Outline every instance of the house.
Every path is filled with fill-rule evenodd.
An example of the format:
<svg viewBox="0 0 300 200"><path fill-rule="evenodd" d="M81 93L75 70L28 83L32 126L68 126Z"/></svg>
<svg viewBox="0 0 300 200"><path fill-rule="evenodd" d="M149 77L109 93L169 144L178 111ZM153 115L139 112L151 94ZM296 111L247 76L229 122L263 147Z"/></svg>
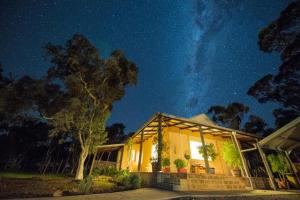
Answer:
<svg viewBox="0 0 300 200"><path fill-rule="evenodd" d="M198 148L204 144L213 144L217 154L220 154L224 141L231 140L233 136L238 141L251 142L256 143L257 136L218 126L213 122L204 114L198 115L189 119L181 118L159 113L153 117L130 138L132 144L126 143L122 149L123 153L122 161L119 160L119 167L122 169L128 169L132 172L152 172L151 159L158 159L157 150L157 145L158 134L162 134L162 142L163 146L161 158L169 158L171 163L170 168L170 172L178 172L174 164L173 164L176 159L186 160L185 156L189 155L190 159L186 168L189 174L193 168L197 166L207 169L212 168L215 174L231 175L230 170L222 158L222 156L217 156L216 160L214 161L205 160L202 155L199 154Z"/></svg>
<svg viewBox="0 0 300 200"><path fill-rule="evenodd" d="M187 174L209 174L218 175L224 177L232 177L231 169L225 162L222 157L222 147L225 141L232 141L239 150L243 146L252 146L253 143L256 143L259 137L248 133L219 126L209 119L206 115L202 114L189 118L178 117L161 113L157 113L138 130L134 133L126 143L122 144L103 145L98 147L98 152L102 152L118 151L116 166L119 169L127 169L131 172L149 173L153 173L152 164L153 160L158 160L158 163L165 158L169 158L171 164L170 169L170 174L177 174L176 166L173 164L176 159L181 159L188 165L185 167ZM205 144L212 144L217 154L216 159L213 161L199 153L199 147ZM242 173L244 177L250 177L246 161L241 151L243 167ZM97 163L98 166L105 163L101 161ZM158 172L163 168L158 164ZM162 147L161 151L158 150L160 145ZM101 153L98 153L98 161Z"/></svg>
<svg viewBox="0 0 300 200"><path fill-rule="evenodd" d="M229 190L227 189L237 190L252 189L256 188L263 189L276 189L273 175L266 160L266 156L263 149L275 145L278 151L277 146L278 142L285 139L286 142L280 143L282 148L288 145L288 149L299 146L299 140L292 142L298 129L293 129L293 139L280 137L282 130L292 130L289 128L282 128L268 138L263 139L256 135L219 126L209 119L204 113L190 118L184 118L162 113L157 113L130 137L125 143L121 144L102 145L98 147L98 151L94 158L91 169L96 166L102 166L113 165L119 169L126 169L133 173L139 173L146 182L157 187L175 190L192 190L196 191L203 190ZM223 158L223 146L226 141L231 141L239 152L242 162L241 173L241 177L234 176L231 171L233 169L227 164ZM187 164L185 174L177 173L177 169L174 163L175 159L181 159ZM206 147L201 155L199 151L200 146L212 145L217 155L214 160L210 159ZM103 161L101 158L105 152L110 156L113 151L117 152L117 156L116 162L111 162ZM170 159L170 166L166 174L160 163L166 158ZM251 163L252 159L258 159L261 163L261 167L257 162ZM292 122L293 127L300 124ZM257 169L264 172L257 173ZM248 155L252 153L252 157Z"/></svg>

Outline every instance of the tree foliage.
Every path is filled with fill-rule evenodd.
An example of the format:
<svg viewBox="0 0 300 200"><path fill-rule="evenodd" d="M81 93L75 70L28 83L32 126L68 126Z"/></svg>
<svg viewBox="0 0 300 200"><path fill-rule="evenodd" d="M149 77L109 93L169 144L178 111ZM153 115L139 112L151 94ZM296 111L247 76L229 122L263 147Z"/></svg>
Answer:
<svg viewBox="0 0 300 200"><path fill-rule="evenodd" d="M265 52L276 52L280 53L282 62L276 75L268 74L259 80L248 90L248 94L257 99L260 103L273 102L277 103L282 107L273 111L273 114L276 119L276 126L278 128L300 115L300 28L299 24L300 16L300 1L294 1L286 9L282 11L278 19L274 20L270 25L260 31L259 36L259 41L258 43L261 50Z"/></svg>
<svg viewBox="0 0 300 200"><path fill-rule="evenodd" d="M41 102L40 110L53 127L52 131L52 135L71 133L74 138L79 142L81 151L79 159L78 169L76 175L76 179L82 179L84 162L88 154L93 151L95 146L106 142L106 134L105 127L106 121L109 116L115 101L120 100L125 93L125 87L128 85L134 85L137 81L137 69L134 63L128 60L121 51L114 51L107 60L101 58L97 49L83 36L78 34L73 36L64 46L60 45L47 44L45 48L47 57L49 58L53 66L48 70L47 77L47 83L43 86L54 86L61 85L61 89L57 91L55 96L44 103ZM56 107L48 106L54 103Z"/></svg>
<svg viewBox="0 0 300 200"><path fill-rule="evenodd" d="M107 144L115 144L120 143L124 141L128 138L128 135L124 132L125 128L124 124L120 123L115 123L110 126L106 127L106 130L108 134L108 137Z"/></svg>
<svg viewBox="0 0 300 200"><path fill-rule="evenodd" d="M221 105L211 106L208 111L208 112L212 117L213 121L215 121L217 123L226 127L234 129L239 130L240 128L241 123L244 116L249 110L249 107L241 103L233 102L235 103L232 103L227 106L219 106Z"/></svg>
<svg viewBox="0 0 300 200"><path fill-rule="evenodd" d="M250 115L248 120L244 125L243 131L250 133L256 134L261 136L265 136L271 133L273 130L272 128L268 128L267 125L267 124L263 119L259 117L254 115Z"/></svg>
<svg viewBox="0 0 300 200"><path fill-rule="evenodd" d="M0 64L0 133L6 135L1 135L1 142L5 141L9 144L9 138L14 138L17 143L19 140L15 135L19 134L20 130L27 130L26 126L30 126L33 131L35 127L46 126L44 133L50 132L50 138L43 138L43 142L48 150L42 152L46 154L43 166L40 171L44 172L49 169L58 169L54 172L63 171L68 164L73 166L78 163L76 178L81 179L83 174L83 166L88 154L94 151L96 145L103 144L107 139L107 134L105 129L106 121L109 116L115 101L120 100L125 93L126 86L137 84L137 69L134 63L127 59L123 53L118 50L113 52L107 59L101 58L97 49L83 36L76 34L64 45L54 45L50 43L44 47L47 59L48 57L52 65L45 76L39 79L34 79L28 76L24 76L15 80L11 75L8 77L3 74L2 66ZM19 148L6 148L13 150L15 156L19 155ZM75 155L79 155L79 159L74 159ZM51 155L56 154L57 157L52 158ZM36 140L32 137L32 141L39 142ZM119 134L124 134L123 129ZM22 147L27 145L20 143ZM31 134L27 134L23 136L28 136Z"/></svg>

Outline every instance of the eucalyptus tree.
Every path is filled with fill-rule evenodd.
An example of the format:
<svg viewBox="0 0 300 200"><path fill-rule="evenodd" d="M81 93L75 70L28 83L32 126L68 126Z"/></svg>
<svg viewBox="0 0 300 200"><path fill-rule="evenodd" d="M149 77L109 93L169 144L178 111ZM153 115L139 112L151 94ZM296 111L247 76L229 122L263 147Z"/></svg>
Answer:
<svg viewBox="0 0 300 200"><path fill-rule="evenodd" d="M128 60L122 52L118 50L112 52L107 59L101 58L98 50L82 35L76 34L64 45L55 45L50 43L45 46L46 57L49 58L52 65L48 71L43 85L38 100L39 110L45 119L47 119L53 128L51 131L51 136L62 134L69 134L79 142L80 146L80 151L75 179L83 179L84 163L89 153L95 151L95 147L106 142L107 138L107 134L105 130L106 121L110 115L114 102L121 99L124 95L126 86L137 84L137 67L132 61ZM48 92L54 90L56 92Z"/></svg>
<svg viewBox="0 0 300 200"><path fill-rule="evenodd" d="M226 127L238 130L240 129L240 125L242 121L245 114L249 111L249 107L248 106L241 103L233 102L235 103L231 103L226 106L216 105L209 108L208 112L212 117L213 121L217 123Z"/></svg>
<svg viewBox="0 0 300 200"><path fill-rule="evenodd" d="M259 39L258 43L261 50L268 53L277 52L280 54L282 63L279 67L277 74L267 74L255 83L248 91L248 95L250 95L257 99L260 103L273 102L277 103L280 107L274 110L273 113L276 119L276 128L279 128L293 119L300 115L300 24L299 26L300 18L300 1L294 1L285 8L277 19L273 21L266 27L261 30L259 34Z"/></svg>

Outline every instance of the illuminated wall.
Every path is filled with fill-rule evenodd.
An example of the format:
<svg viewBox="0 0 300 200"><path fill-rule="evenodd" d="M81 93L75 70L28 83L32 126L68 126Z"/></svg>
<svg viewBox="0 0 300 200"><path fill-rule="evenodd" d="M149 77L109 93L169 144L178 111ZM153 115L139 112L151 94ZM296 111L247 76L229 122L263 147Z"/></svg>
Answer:
<svg viewBox="0 0 300 200"><path fill-rule="evenodd" d="M201 141L199 132L192 132L188 130L181 130L175 127L169 127L163 129L163 140L164 148L162 154L162 158L167 157L170 159L171 167L170 165L171 172L178 172L174 164L174 160L178 158L185 160L189 165L185 168L190 172L191 165L199 164L205 166L203 158L197 152L198 150L197 145L201 145ZM215 173L218 174L230 175L230 168L226 164L222 158L222 151L221 153L222 146L225 140L222 136L213 136L205 133L204 138L206 143L211 143L213 144L218 155L215 161L209 161L209 166L215 168ZM122 169L127 169L127 168L131 171L138 171L138 164L140 144L132 144L131 158L129 160L129 152L128 145L125 145L123 154L122 165ZM141 165L141 172L152 172L151 160L150 162L153 152L153 139L155 136L144 141L143 145ZM188 162L185 158L185 154L191 155L191 158Z"/></svg>

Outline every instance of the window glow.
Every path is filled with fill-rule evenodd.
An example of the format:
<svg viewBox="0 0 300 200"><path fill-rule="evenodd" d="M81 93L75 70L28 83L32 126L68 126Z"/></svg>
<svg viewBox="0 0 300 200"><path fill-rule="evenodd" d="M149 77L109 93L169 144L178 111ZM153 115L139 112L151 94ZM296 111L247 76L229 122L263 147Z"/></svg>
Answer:
<svg viewBox="0 0 300 200"><path fill-rule="evenodd" d="M203 145L201 143L197 141L192 141L191 139L190 143L191 157L191 159L201 160L205 160L204 159L200 153L199 152L199 147Z"/></svg>
<svg viewBox="0 0 300 200"><path fill-rule="evenodd" d="M132 150L131 155L131 161L135 161L135 150Z"/></svg>
<svg viewBox="0 0 300 200"><path fill-rule="evenodd" d="M158 157L157 148L157 144L153 144L152 147L151 158L153 159L157 159Z"/></svg>

